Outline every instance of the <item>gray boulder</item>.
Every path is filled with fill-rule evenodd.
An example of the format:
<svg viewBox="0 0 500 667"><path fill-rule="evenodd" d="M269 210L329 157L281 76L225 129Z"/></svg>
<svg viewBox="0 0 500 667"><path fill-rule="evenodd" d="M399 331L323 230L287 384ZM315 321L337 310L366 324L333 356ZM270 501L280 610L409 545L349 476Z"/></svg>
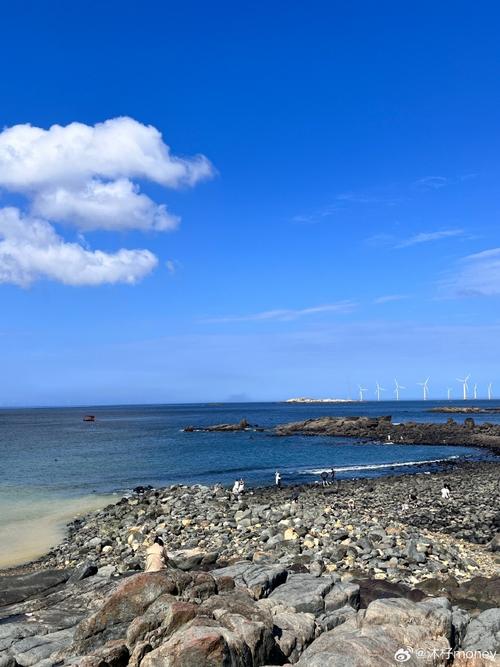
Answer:
<svg viewBox="0 0 500 667"><path fill-rule="evenodd" d="M461 645L461 649L466 650L500 652L500 608L492 608L483 612L476 618L471 621L467 628L465 636Z"/></svg>
<svg viewBox="0 0 500 667"><path fill-rule="evenodd" d="M293 609L298 612L310 613L317 615L323 613L325 606L325 597L335 585L335 579L332 577L316 577L310 574L292 574L288 578L285 584L281 585L273 591L269 597L270 601Z"/></svg>

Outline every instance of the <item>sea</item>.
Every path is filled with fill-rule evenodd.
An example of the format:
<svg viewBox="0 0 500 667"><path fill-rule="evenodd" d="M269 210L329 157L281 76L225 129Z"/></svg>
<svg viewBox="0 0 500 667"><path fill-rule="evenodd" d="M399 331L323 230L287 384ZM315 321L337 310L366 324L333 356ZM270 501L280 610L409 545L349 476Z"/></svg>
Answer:
<svg viewBox="0 0 500 667"><path fill-rule="evenodd" d="M222 432L183 432L186 426L201 427L222 423L235 423L244 418L251 424L268 429L282 423L330 415L392 415L393 421L445 421L451 415L429 412L430 408L451 403L428 401L372 402L334 404L246 403L163 405L92 406L68 408L0 409L0 567L26 560L27 532L36 532L40 552L60 536L53 528L78 513L114 501L138 485L209 484L220 483L230 487L236 478L244 478L247 487L273 484L275 470L280 470L284 484L316 483L322 470L335 468L338 479L436 471L451 461L493 459L494 455L486 450L467 447L368 443L346 438L293 436L277 437L268 431ZM500 423L500 413L473 415L474 420ZM474 401L466 404L485 408L500 407L500 401ZM95 415L95 422L87 422L82 419L87 414ZM459 422L468 415L452 415Z"/></svg>

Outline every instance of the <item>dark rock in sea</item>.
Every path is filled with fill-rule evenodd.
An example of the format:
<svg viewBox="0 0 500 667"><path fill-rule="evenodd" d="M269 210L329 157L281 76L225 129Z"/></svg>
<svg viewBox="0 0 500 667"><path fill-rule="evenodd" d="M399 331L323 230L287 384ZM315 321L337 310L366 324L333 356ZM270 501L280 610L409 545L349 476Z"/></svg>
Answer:
<svg viewBox="0 0 500 667"><path fill-rule="evenodd" d="M451 419L444 423L428 423L410 422L394 424L390 415L380 417L325 417L280 425L275 428L274 433L279 436L296 435L342 437L376 440L398 444L463 445L489 448L495 451L500 450L500 425L485 423L476 425L472 418L467 418L462 425Z"/></svg>
<svg viewBox="0 0 500 667"><path fill-rule="evenodd" d="M200 427L188 426L183 429L184 432L230 432L254 430L259 431L265 430L256 425L250 424L246 419L242 419L239 423L231 424L220 424L209 426Z"/></svg>

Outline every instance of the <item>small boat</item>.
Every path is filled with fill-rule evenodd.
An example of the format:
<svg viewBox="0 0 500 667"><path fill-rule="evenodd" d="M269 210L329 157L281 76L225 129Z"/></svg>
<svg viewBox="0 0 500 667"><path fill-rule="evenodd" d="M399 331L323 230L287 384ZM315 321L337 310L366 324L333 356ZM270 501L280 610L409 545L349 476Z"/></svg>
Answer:
<svg viewBox="0 0 500 667"><path fill-rule="evenodd" d="M94 415L86 415L83 417L83 421L86 422L95 422L96 419Z"/></svg>

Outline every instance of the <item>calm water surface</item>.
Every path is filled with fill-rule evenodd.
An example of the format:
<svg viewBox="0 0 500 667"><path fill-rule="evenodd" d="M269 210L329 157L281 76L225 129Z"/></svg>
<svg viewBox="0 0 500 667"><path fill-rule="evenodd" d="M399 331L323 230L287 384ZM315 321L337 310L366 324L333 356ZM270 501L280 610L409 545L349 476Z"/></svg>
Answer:
<svg viewBox="0 0 500 667"><path fill-rule="evenodd" d="M284 422L328 415L370 415L391 414L394 421L445 421L449 415L427 412L439 402L403 402L366 402L362 404L312 405L272 403L205 405L88 407L84 408L0 410L0 506L25 493L40 498L48 494L52 497L121 491L139 484L201 483L208 484L219 482L230 485L235 477L243 476L250 486L272 483L274 470L279 467L285 483L308 482L316 479L321 468L336 467L339 477L394 474L388 466L397 465L400 472L411 472L415 469L409 464L464 456L476 459L492 457L486 450L456 447L362 444L354 440L295 436L279 438L260 432L230 433L183 433L181 429L187 425L202 426L245 419L251 423L268 428ZM475 420L500 423L500 414L474 415ZM96 415L96 423L83 423L82 416L88 413ZM500 407L500 402L475 401L474 405ZM463 420L464 416L456 415L456 420Z"/></svg>

